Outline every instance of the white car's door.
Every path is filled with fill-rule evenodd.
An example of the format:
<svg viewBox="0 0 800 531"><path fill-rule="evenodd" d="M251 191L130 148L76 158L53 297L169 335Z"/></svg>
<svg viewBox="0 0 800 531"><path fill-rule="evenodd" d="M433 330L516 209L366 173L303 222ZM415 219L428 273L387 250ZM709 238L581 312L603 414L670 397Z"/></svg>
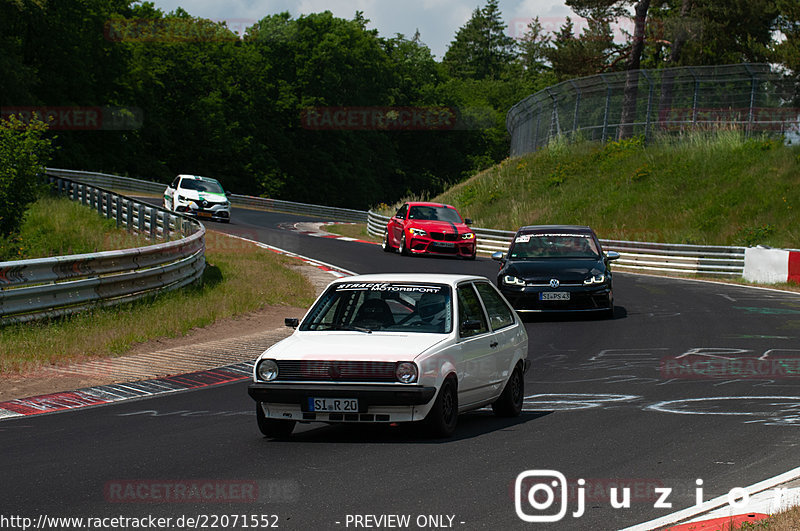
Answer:
<svg viewBox="0 0 800 531"><path fill-rule="evenodd" d="M475 286L481 298L488 317L491 333L498 345L494 350L495 361L497 366L497 379L493 383L494 394L499 395L513 368L514 357L517 344L518 329L513 311L503 299L492 285L487 282L476 282Z"/></svg>
<svg viewBox="0 0 800 531"><path fill-rule="evenodd" d="M479 297L471 281L457 287L457 307L458 344L454 349L459 381L459 408L467 408L472 404L485 401L493 396L498 378L498 366L495 358L499 343L491 332Z"/></svg>

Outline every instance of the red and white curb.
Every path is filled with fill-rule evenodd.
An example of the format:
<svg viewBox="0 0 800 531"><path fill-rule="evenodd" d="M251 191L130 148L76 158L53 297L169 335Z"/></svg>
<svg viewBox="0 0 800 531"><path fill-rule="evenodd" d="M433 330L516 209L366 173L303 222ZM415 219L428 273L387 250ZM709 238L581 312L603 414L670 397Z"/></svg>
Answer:
<svg viewBox="0 0 800 531"><path fill-rule="evenodd" d="M285 225L292 231L309 236L330 239L368 244L373 245L380 245L380 243L372 241L348 237L332 233L325 231L323 227L331 225L355 225L355 223L339 222L299 222Z"/></svg>
<svg viewBox="0 0 800 531"><path fill-rule="evenodd" d="M329 273L338 278L357 275L356 273L337 266L301 255L276 247L253 240L234 235L228 234L228 236L256 245L256 246L282 255L301 260L306 263Z"/></svg>
<svg viewBox="0 0 800 531"><path fill-rule="evenodd" d="M726 528L715 525L722 518L726 524L733 517L741 517L757 514L772 514L800 504L800 488L786 488L782 486L800 478L800 466L784 473L754 484L748 487L734 489L729 493L692 507L646 522L619 531L682 531L697 530L714 531Z"/></svg>
<svg viewBox="0 0 800 531"><path fill-rule="evenodd" d="M248 379L252 376L253 362L246 362L217 369L206 370L143 381L105 385L14 400L0 403L0 421L16 417L36 415L103 405L134 399L146 398L181 391L196 389Z"/></svg>
<svg viewBox="0 0 800 531"><path fill-rule="evenodd" d="M245 362L239 364L150 380L104 385L8 401L0 403L0 421L19 417L44 414L110 404L127 400L147 398L174 392L196 389L248 379L252 376L253 362ZM355 275L355 273L331 264L316 260L266 244L237 236L230 236L276 253L300 260L329 273L336 278Z"/></svg>

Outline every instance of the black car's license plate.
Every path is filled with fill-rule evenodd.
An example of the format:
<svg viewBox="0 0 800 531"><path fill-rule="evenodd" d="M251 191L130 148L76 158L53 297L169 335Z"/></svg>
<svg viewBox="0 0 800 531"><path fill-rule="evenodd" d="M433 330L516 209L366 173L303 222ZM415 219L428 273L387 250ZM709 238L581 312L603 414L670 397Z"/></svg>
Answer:
<svg viewBox="0 0 800 531"><path fill-rule="evenodd" d="M547 300L554 300L561 301L570 300L570 292L541 292L540 295L540 300L546 301Z"/></svg>

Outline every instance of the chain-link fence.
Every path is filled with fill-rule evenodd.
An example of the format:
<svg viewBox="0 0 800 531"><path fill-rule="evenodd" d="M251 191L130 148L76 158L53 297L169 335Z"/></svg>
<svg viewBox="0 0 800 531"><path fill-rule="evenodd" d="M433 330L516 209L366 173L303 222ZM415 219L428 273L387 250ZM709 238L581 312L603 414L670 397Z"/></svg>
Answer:
<svg viewBox="0 0 800 531"><path fill-rule="evenodd" d="M766 132L787 135L800 141L800 109L798 103L798 80L776 73L768 64L738 64L732 65L667 68L608 73L565 81L529 96L512 107L507 115L506 125L511 137L511 156L518 156L535 151L557 136L603 141L634 135L643 135L648 140L658 133L671 133L698 129L737 128L747 133Z"/></svg>

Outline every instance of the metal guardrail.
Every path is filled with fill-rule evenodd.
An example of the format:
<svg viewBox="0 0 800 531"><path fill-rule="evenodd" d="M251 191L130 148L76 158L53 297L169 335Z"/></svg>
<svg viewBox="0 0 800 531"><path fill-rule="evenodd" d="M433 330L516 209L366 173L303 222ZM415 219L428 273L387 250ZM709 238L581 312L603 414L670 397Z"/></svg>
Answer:
<svg viewBox="0 0 800 531"><path fill-rule="evenodd" d="M116 221L118 226L125 226L129 231L147 235L152 239L163 239L163 243L130 249L37 259L0 262L0 323L21 322L79 312L94 306L108 306L132 301L159 291L176 289L200 279L205 266L205 228L201 223L165 210L159 207L154 207L105 189L64 178L48 170L49 183L59 192L96 210L100 214Z"/></svg>
<svg viewBox="0 0 800 531"><path fill-rule="evenodd" d="M232 204L237 206L255 208L322 217L330 220L363 223L367 222L367 213L363 211L334 207L323 206L236 194L227 194ZM166 185L154 182L102 173L48 168L48 174L71 178L79 179L83 182L106 188L163 195Z"/></svg>
<svg viewBox="0 0 800 531"><path fill-rule="evenodd" d="M621 241L600 239L605 251L618 251L621 256L614 264L614 268L619 270L712 275L718 276L741 277L744 269L745 247L710 246ZM507 252L515 232L472 227L475 232L478 252L489 254L498 251ZM389 217L369 211L367 227L368 233L374 236L384 236Z"/></svg>
<svg viewBox="0 0 800 531"><path fill-rule="evenodd" d="M605 249L620 252L621 256L614 264L615 269L631 271L646 271L670 274L700 274L716 276L741 277L744 269L744 247L707 246L600 240ZM369 235L383 237L389 217L371 211L367 212L231 194L231 199L234 204L247 207L267 209L325 218L336 221L366 223ZM141 180L98 173L48 169L49 174L78 176L85 181L103 182L106 186L134 191L163 193L165 185ZM477 237L478 253L489 254L498 251L506 252L515 232L473 227Z"/></svg>

